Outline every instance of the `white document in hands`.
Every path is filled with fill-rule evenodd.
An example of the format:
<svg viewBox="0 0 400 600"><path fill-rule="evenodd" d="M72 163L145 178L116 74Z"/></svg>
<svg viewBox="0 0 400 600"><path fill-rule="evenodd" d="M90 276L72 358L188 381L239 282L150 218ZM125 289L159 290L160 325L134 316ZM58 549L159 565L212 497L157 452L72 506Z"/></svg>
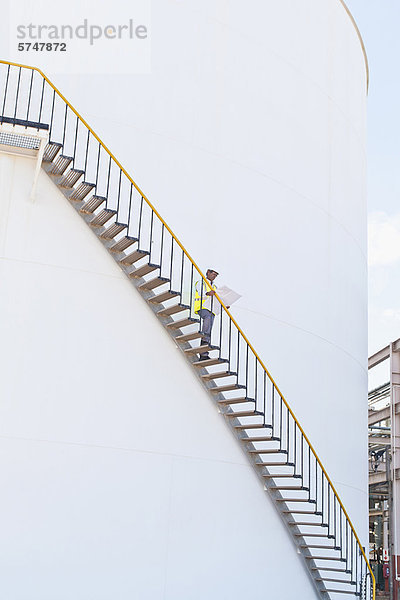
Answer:
<svg viewBox="0 0 400 600"><path fill-rule="evenodd" d="M218 296L226 307L231 305L239 299L241 298L241 295L237 293L228 287L226 286L222 286L218 288L217 287L216 292ZM220 303L218 301L214 308L215 314L219 314L221 309Z"/></svg>

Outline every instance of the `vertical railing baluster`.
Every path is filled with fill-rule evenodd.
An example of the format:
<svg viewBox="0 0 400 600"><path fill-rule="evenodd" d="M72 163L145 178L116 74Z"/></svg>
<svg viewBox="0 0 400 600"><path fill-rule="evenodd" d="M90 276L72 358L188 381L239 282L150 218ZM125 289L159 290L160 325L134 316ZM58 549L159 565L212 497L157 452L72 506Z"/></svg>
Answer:
<svg viewBox="0 0 400 600"><path fill-rule="evenodd" d="M65 108L64 121L63 127L62 146L62 153L64 153L64 148L66 132L67 116L68 110L68 106L69 105L65 104Z"/></svg>
<svg viewBox="0 0 400 600"><path fill-rule="evenodd" d="M190 305L189 316L191 319L193 307L193 284L194 286L193 279L194 267L193 263L191 263L191 267L190 286Z"/></svg>
<svg viewBox="0 0 400 600"><path fill-rule="evenodd" d="M153 237L153 232L154 216L154 212L155 211L151 210L150 225L149 245L149 262L151 262L152 253Z"/></svg>
<svg viewBox="0 0 400 600"><path fill-rule="evenodd" d="M238 384L240 375L239 370L239 364L240 346L240 333L238 329L237 332L237 347L236 366L236 373L237 371L236 380Z"/></svg>
<svg viewBox="0 0 400 600"><path fill-rule="evenodd" d="M101 145L99 141L98 148L98 152L97 156L96 169L95 188L95 194L97 194L98 183L99 173L100 161L101 149ZM131 184L130 199L132 198L132 192L133 184ZM129 229L129 225L130 213L129 211L128 220L128 231Z"/></svg>
<svg viewBox="0 0 400 600"><path fill-rule="evenodd" d="M20 67L19 66L18 76L18 80L16 94L14 111L13 124L15 125L17 111L19 95L19 91L21 75L22 68Z"/></svg>
<svg viewBox="0 0 400 600"><path fill-rule="evenodd" d="M73 155L73 168L75 168L75 161L77 144L78 134L79 123L79 119L80 118L76 117L75 136L74 140Z"/></svg>
<svg viewBox="0 0 400 600"><path fill-rule="evenodd" d="M130 189L129 200L127 226L127 234L129 237L130 233L131 213L132 205L132 204L133 184L131 182Z"/></svg>
<svg viewBox="0 0 400 600"><path fill-rule="evenodd" d="M3 122L4 113L5 111L6 101L8 88L10 69L10 65L8 65L7 72L5 87L3 103L2 109L1 122Z"/></svg>
<svg viewBox="0 0 400 600"><path fill-rule="evenodd" d="M54 112L55 106L55 90L53 90L52 104L50 120L49 139L50 143L52 141L51 137L53 129Z"/></svg>
<svg viewBox="0 0 400 600"><path fill-rule="evenodd" d="M111 169L112 159L110 155L109 162L107 178L106 197L106 206L108 209L109 205L109 190L111 175ZM88 138L88 144L89 142L89 136Z"/></svg>
<svg viewBox="0 0 400 600"><path fill-rule="evenodd" d="M140 208L138 226L138 236L137 234L138 240L138 249L142 249L140 248L141 236L141 227L142 221L143 203L144 199L141 196Z"/></svg>
<svg viewBox="0 0 400 600"><path fill-rule="evenodd" d="M45 79L43 77L42 82L42 87L40 104L38 118L38 123L42 122L41 121L42 112L44 96L45 83Z"/></svg>
<svg viewBox="0 0 400 600"><path fill-rule="evenodd" d="M184 274L184 263L185 255L183 251L181 250L182 257L181 264L181 269L180 288L180 293L181 301L183 304L183 292Z"/></svg>
<svg viewBox="0 0 400 600"><path fill-rule="evenodd" d="M267 423L267 383L266 372L267 371L263 370L263 405L264 421L264 425L268 424Z"/></svg>
<svg viewBox="0 0 400 600"><path fill-rule="evenodd" d="M29 121L29 114L31 99L32 89L33 81L34 71L32 68L31 74L30 85L28 99L27 106L26 121ZM27 128L27 125L25 125L25 128Z"/></svg>
<svg viewBox="0 0 400 600"><path fill-rule="evenodd" d="M88 160L89 146L90 134L90 130L88 130L87 135L86 146L85 153L84 172L84 178L87 182L87 166ZM108 199L106 193L106 205ZM110 157L110 164L111 162L111 155Z"/></svg>

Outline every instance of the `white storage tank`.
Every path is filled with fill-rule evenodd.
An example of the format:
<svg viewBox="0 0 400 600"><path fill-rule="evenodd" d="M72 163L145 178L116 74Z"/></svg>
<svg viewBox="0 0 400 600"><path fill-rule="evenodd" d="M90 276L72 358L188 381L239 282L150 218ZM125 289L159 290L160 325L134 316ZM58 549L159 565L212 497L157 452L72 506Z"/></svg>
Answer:
<svg viewBox="0 0 400 600"><path fill-rule="evenodd" d="M259 484L244 454L176 348L130 283L46 175L40 172L35 203L29 200L35 165L31 158L0 154L0 212L2 359L0 422L0 473L4 483L1 498L0 578L8 600L100 599L192 600L230 598L315 599L315 590L278 514ZM341 0L255 1L246 5L238 0L154 0L151 25L152 67L150 75L74 76L46 73L92 126L151 200L202 269L217 268L221 279L243 296L231 311L272 374L304 428L340 494L364 545L368 546L366 433L367 343L365 122L367 67L361 37Z"/></svg>

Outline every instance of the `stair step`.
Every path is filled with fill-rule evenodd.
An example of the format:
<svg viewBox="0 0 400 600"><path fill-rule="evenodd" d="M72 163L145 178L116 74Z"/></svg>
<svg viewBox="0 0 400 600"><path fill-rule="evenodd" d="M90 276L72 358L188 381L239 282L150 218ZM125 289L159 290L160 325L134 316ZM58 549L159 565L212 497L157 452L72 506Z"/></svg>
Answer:
<svg viewBox="0 0 400 600"><path fill-rule="evenodd" d="M283 466L288 466L293 467L295 466L294 463L284 462L263 462L261 463L255 463L258 467L258 465L271 467L272 466L280 467Z"/></svg>
<svg viewBox="0 0 400 600"><path fill-rule="evenodd" d="M165 316L170 316L186 310L190 310L190 306L179 303L170 306L166 308L163 308L156 313L157 315L162 317Z"/></svg>
<svg viewBox="0 0 400 600"><path fill-rule="evenodd" d="M305 556L306 559L319 560L337 561L342 562L346 562L346 560L345 559L340 557L324 556Z"/></svg>
<svg viewBox="0 0 400 600"><path fill-rule="evenodd" d="M189 341L193 341L192 340L201 338L203 334L197 331L194 331L194 332L177 336L175 339L177 342L182 343Z"/></svg>
<svg viewBox="0 0 400 600"><path fill-rule="evenodd" d="M301 510L295 509L284 509L283 508L282 513L289 514L307 514L311 516L322 516L320 512L310 511ZM299 523L295 523L293 524L297 524Z"/></svg>
<svg viewBox="0 0 400 600"><path fill-rule="evenodd" d="M246 389L246 386L241 385L234 383L230 384L228 384L221 386L216 387L211 389L210 391L214 393L218 393L234 391L245 389Z"/></svg>
<svg viewBox="0 0 400 600"><path fill-rule="evenodd" d="M68 171L68 173L63 175L61 179L58 183L57 185L61 187L68 188L72 188L77 182L84 174L84 172L85 171L72 168Z"/></svg>
<svg viewBox="0 0 400 600"><path fill-rule="evenodd" d="M192 365L197 368L202 368L211 366L219 364L227 363L228 362L226 359L214 358L210 358L210 359L199 361L193 362Z"/></svg>
<svg viewBox="0 0 400 600"><path fill-rule="evenodd" d="M189 317L189 318L179 320L166 324L166 328L174 330L176 329L180 329L187 326L192 325L196 323L199 323L199 321L200 320Z"/></svg>
<svg viewBox="0 0 400 600"><path fill-rule="evenodd" d="M139 286L138 289L143 291L152 290L162 285L170 282L170 280L169 279L164 277L159 276L154 278L147 281Z"/></svg>
<svg viewBox="0 0 400 600"><path fill-rule="evenodd" d="M62 144L53 142L50 142L46 145L43 157L43 162L52 162L62 147Z"/></svg>
<svg viewBox="0 0 400 600"><path fill-rule="evenodd" d="M73 192L69 197L70 200L77 201L81 201L95 188L95 184L83 181L75 188Z"/></svg>
<svg viewBox="0 0 400 600"><path fill-rule="evenodd" d="M258 411L255 410L251 411L241 411L229 413L225 413L225 416L230 417L237 418L251 416L263 416L263 413L262 413Z"/></svg>
<svg viewBox="0 0 400 600"><path fill-rule="evenodd" d="M133 244L138 242L138 239L134 237L128 236L124 236L117 242L109 248L110 251L114 253L124 252L126 250Z"/></svg>
<svg viewBox="0 0 400 600"><path fill-rule="evenodd" d="M137 249L136 250L127 256L123 258L120 262L124 265L125 265L129 266L133 264L144 257L149 255L149 252L143 250Z"/></svg>
<svg viewBox="0 0 400 600"><path fill-rule="evenodd" d="M336 589L326 588L326 592L333 593L337 593L350 594L354 596L355 595L355 591L348 590L344 590Z"/></svg>
<svg viewBox="0 0 400 600"><path fill-rule="evenodd" d="M85 202L85 203L80 210L80 212L87 214L91 214L105 202L106 202L106 198L104 197L93 195L89 200Z"/></svg>
<svg viewBox="0 0 400 600"><path fill-rule="evenodd" d="M261 423L255 423L251 424L237 424L233 425L233 427L240 430L253 429L260 429L267 428L272 429L272 425L265 424ZM275 463L278 465L279 467L279 463Z"/></svg>
<svg viewBox="0 0 400 600"><path fill-rule="evenodd" d="M286 491L308 491L308 488L303 487L299 486L283 486L277 485L273 488L276 489Z"/></svg>
<svg viewBox="0 0 400 600"><path fill-rule="evenodd" d="M266 474L262 476L265 478L271 479L280 478L290 478L301 479L301 475L296 475L289 473L280 473L278 474Z"/></svg>
<svg viewBox="0 0 400 600"><path fill-rule="evenodd" d="M148 298L147 301L153 304L161 304L167 301L180 296L180 293L176 291L170 290L166 291L152 297Z"/></svg>
<svg viewBox="0 0 400 600"><path fill-rule="evenodd" d="M287 502L291 503L295 502L306 503L315 504L315 500L314 502L310 500L307 498L302 498L298 497L300 498L279 498L275 500L278 502Z"/></svg>
<svg viewBox="0 0 400 600"><path fill-rule="evenodd" d="M351 571L347 569L341 569L337 567L328 567L320 566L316 567L312 566L309 568L314 571L320 571L339 572L349 574L351 574Z"/></svg>
<svg viewBox="0 0 400 600"><path fill-rule="evenodd" d="M326 533L322 532L320 533L294 533L292 534L296 537L310 537L321 538L321 537L325 538L327 537Z"/></svg>
<svg viewBox="0 0 400 600"><path fill-rule="evenodd" d="M315 526L327 528L328 526L327 524L312 522L291 522L287 523L290 525L303 526L310 526L314 527ZM303 534L306 535L308 534Z"/></svg>
<svg viewBox="0 0 400 600"><path fill-rule="evenodd" d="M104 224L112 218L116 213L116 211L112 209L105 208L99 212L89 223L90 227L94 227L95 228L104 226Z"/></svg>
<svg viewBox="0 0 400 600"><path fill-rule="evenodd" d="M108 240L110 240L114 238L119 234L125 229L127 228L127 225L120 223L116 221L107 228L100 236L100 238ZM125 236L128 237L130 236Z"/></svg>
<svg viewBox="0 0 400 600"><path fill-rule="evenodd" d="M52 165L49 171L49 174L54 175L62 175L72 162L74 157L62 155L58 155L52 163Z"/></svg>
<svg viewBox="0 0 400 600"><path fill-rule="evenodd" d="M197 354L204 354L204 353L220 349L216 346L214 346L206 344L186 349L185 348L184 352L186 355ZM205 362L207 361L202 361Z"/></svg>
<svg viewBox="0 0 400 600"><path fill-rule="evenodd" d="M285 450L281 449L256 449L254 450L248 450L246 451L250 454L283 454L287 455L289 453Z"/></svg>
<svg viewBox="0 0 400 600"><path fill-rule="evenodd" d="M219 400L218 403L220 405L230 405L247 403L251 402L255 403L255 399L246 397L242 397L240 398L236 398ZM218 388L213 388L209 391L213 391Z"/></svg>
<svg viewBox="0 0 400 600"><path fill-rule="evenodd" d="M306 544L302 544L298 547L305 548L314 548L332 550L336 550L337 552L337 549L333 547L329 547L325 545L320 545Z"/></svg>
<svg viewBox="0 0 400 600"><path fill-rule="evenodd" d="M158 265L150 263L147 263L135 269L129 273L129 277L134 278L141 278L150 273L160 268L160 265Z"/></svg>
<svg viewBox="0 0 400 600"><path fill-rule="evenodd" d="M203 380L210 381L226 377L237 376L237 372L225 371L220 371L222 372L210 373L201 376Z"/></svg>
<svg viewBox="0 0 400 600"><path fill-rule="evenodd" d="M332 582L339 583L343 583L349 585L356 585L356 582L349 580L334 578L325 578L319 577L314 579L317 581Z"/></svg>

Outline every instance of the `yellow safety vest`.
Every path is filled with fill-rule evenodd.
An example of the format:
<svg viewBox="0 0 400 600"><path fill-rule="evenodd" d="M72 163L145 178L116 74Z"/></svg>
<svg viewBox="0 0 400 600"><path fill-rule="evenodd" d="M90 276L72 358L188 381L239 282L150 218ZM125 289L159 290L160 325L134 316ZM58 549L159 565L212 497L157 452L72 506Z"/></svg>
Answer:
<svg viewBox="0 0 400 600"><path fill-rule="evenodd" d="M208 296L205 294L209 291L217 289L215 285L210 285L207 280L205 284L204 280L200 280L195 283L194 298L194 312L196 313L207 304L206 308L208 309L212 302L213 296Z"/></svg>

